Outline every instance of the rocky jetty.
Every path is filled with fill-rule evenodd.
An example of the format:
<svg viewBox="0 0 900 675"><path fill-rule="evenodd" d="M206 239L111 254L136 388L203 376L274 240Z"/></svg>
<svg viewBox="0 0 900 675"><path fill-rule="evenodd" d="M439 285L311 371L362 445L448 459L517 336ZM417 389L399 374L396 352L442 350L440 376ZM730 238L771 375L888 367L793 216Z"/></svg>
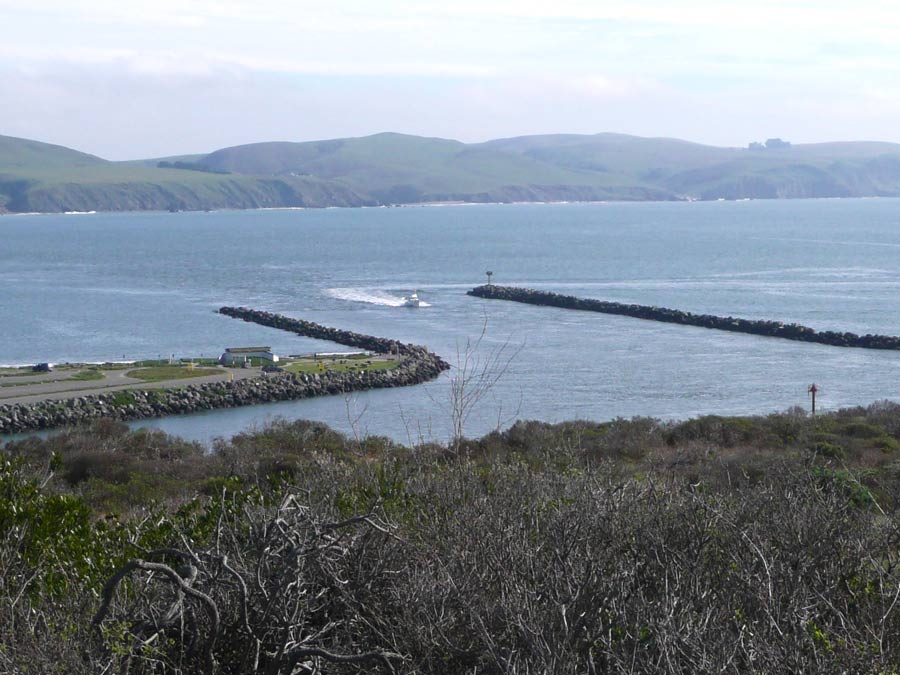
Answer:
<svg viewBox="0 0 900 675"><path fill-rule="evenodd" d="M850 332L820 331L798 324L764 320L753 320L692 313L674 309L589 299L524 288L491 285L481 285L469 291L467 295L489 299L494 299L627 316L641 319L699 327L843 347L890 350L900 350L900 337L873 334L859 335Z"/></svg>
<svg viewBox="0 0 900 675"><path fill-rule="evenodd" d="M409 344L405 345L395 340L380 338L329 327L312 322L288 317L282 315L240 307L226 307L219 308L218 313L234 318L295 333L301 336L334 342L342 345L384 354L395 353L406 355L417 355L421 357L422 353L429 354L424 347ZM431 355L430 356L440 361L438 357Z"/></svg>
<svg viewBox="0 0 900 675"><path fill-rule="evenodd" d="M371 351L398 354L399 364L392 369L352 373L328 371L323 373L297 374L281 373L262 378L252 378L227 382L192 385L171 389L125 390L64 400L49 400L31 404L0 405L0 434L84 424L98 418L133 420L272 402L293 400L373 389L415 385L435 378L450 365L423 347L331 328L313 323L243 308L222 308L221 313L309 336Z"/></svg>

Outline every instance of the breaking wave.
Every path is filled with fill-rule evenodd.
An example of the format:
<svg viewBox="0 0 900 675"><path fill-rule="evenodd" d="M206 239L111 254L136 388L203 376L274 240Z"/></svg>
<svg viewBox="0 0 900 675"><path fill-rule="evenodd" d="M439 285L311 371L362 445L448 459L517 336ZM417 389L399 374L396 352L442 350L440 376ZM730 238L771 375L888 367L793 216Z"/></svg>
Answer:
<svg viewBox="0 0 900 675"><path fill-rule="evenodd" d="M341 300L394 307L404 307L405 297L382 290L369 288L332 288L325 291L329 296ZM427 307L431 305L424 301L420 301L420 307Z"/></svg>

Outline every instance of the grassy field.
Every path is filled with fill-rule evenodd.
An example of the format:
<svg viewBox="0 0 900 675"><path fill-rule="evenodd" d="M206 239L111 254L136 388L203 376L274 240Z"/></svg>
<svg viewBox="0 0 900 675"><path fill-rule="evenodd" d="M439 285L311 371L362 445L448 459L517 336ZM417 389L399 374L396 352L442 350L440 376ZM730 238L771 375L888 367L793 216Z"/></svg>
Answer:
<svg viewBox="0 0 900 675"><path fill-rule="evenodd" d="M39 382L30 381L22 382L18 381L6 382L0 383L0 387L5 388L15 387L22 386L29 386L37 384L43 384L48 383L53 381L47 380L45 381L37 381Z"/></svg>
<svg viewBox="0 0 900 675"><path fill-rule="evenodd" d="M26 372L9 375L2 375L3 378L13 380L0 383L0 387L4 388L22 386L32 386L41 384L62 383L72 381L93 381L106 379L103 373L94 369L77 371L72 376L64 378L54 379L18 381L17 378L29 375L36 375L29 368Z"/></svg>
<svg viewBox="0 0 900 675"><path fill-rule="evenodd" d="M137 367L141 368L146 367L171 367L174 365L182 365L188 362L192 362L196 365L207 366L214 366L218 364L218 359L214 358L200 358L184 357L178 359L178 364L173 364L167 359L152 359L136 361L132 364L125 364L124 367Z"/></svg>
<svg viewBox="0 0 900 675"><path fill-rule="evenodd" d="M389 361L379 360L365 361L358 359L340 359L336 360L308 361L297 361L284 366L286 371L297 374L306 373L315 373L327 371L338 372L360 372L389 370L397 367L401 361Z"/></svg>
<svg viewBox="0 0 900 675"><path fill-rule="evenodd" d="M11 378L28 376L35 374L30 368L4 368L0 370L0 378Z"/></svg>
<svg viewBox="0 0 900 675"><path fill-rule="evenodd" d="M203 377L212 375L223 374L220 369L198 368L191 369L187 367L179 366L158 366L156 367L134 369L126 373L126 376L148 382L158 382L170 380Z"/></svg>
<svg viewBox="0 0 900 675"><path fill-rule="evenodd" d="M174 363L169 359L149 359L139 360L132 362L108 362L101 364L97 367L103 370L126 370L138 368L182 366L190 361L196 366L216 366L219 362L217 358L204 358L180 357Z"/></svg>

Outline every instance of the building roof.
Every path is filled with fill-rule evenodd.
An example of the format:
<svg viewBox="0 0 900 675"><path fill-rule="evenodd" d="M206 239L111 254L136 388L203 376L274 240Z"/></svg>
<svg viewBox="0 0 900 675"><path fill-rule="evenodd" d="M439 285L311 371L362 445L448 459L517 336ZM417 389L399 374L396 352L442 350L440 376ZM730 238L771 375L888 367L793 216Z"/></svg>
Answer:
<svg viewBox="0 0 900 675"><path fill-rule="evenodd" d="M237 353L264 352L270 352L272 351L271 347L265 346L259 347L248 347L226 348L225 352L234 354Z"/></svg>

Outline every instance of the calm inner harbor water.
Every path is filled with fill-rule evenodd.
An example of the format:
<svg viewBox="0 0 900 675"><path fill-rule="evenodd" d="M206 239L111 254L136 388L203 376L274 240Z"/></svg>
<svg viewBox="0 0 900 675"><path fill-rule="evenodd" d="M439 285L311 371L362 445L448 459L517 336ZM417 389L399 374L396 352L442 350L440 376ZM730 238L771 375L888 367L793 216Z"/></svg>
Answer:
<svg viewBox="0 0 900 675"><path fill-rule="evenodd" d="M266 344L286 354L333 350L335 346L219 316L212 311L223 304L251 306L346 329L423 344L453 363L467 342L485 333L476 356L483 361L505 345L510 367L469 420L467 434L480 435L515 418L554 421L644 415L673 419L707 413L738 414L768 413L807 403L807 385L819 384L819 406L828 409L900 397L900 353L836 348L588 313L469 298L464 293L493 270L495 283L521 285L581 296L676 308L696 312L797 322L821 329L900 334L900 200L804 200L696 203L509 205L193 213L146 213L0 217L0 363L126 360L173 355L217 355L227 346ZM275 417L317 419L346 431L388 435L402 441L447 439L449 374L427 385L137 422L202 442L236 433ZM400 298L416 288L429 306L413 310L400 306Z"/></svg>

